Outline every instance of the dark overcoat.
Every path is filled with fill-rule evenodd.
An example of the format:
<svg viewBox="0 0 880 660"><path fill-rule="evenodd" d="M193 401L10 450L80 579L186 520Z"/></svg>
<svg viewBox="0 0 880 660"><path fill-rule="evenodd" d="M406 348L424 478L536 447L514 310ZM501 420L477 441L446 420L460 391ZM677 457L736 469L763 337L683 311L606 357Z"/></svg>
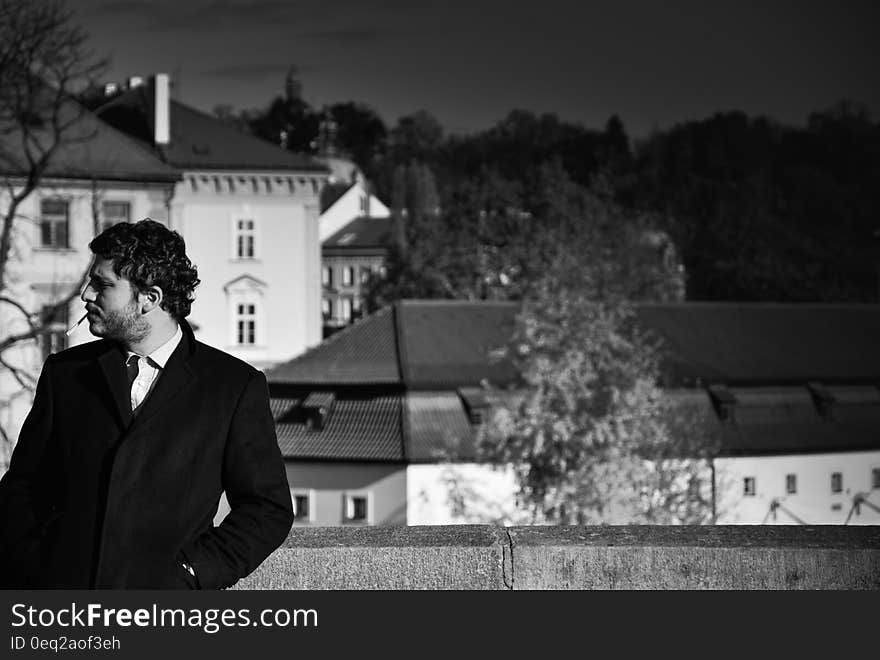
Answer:
<svg viewBox="0 0 880 660"><path fill-rule="evenodd" d="M4 587L24 587L124 589L183 588L195 585L179 561L185 557L195 570L200 588L224 588L254 570L287 537L293 518L289 489L270 411L265 376L246 363L195 340L189 325L182 321L183 339L170 357L155 386L133 419L130 411L123 353L116 343L100 339L48 357L39 380L32 409L23 426L8 471L0 482L0 581ZM217 528L212 522L224 489L232 510Z"/></svg>

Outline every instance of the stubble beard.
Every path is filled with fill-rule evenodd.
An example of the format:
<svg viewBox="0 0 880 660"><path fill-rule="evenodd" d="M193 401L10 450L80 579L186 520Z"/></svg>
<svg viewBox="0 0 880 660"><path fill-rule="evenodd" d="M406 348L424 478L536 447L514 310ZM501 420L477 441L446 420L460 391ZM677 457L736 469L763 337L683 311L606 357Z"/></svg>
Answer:
<svg viewBox="0 0 880 660"><path fill-rule="evenodd" d="M96 336L116 341L128 346L140 342L148 336L150 330L148 322L137 313L137 304L133 302L120 311L113 311L101 316L91 330Z"/></svg>

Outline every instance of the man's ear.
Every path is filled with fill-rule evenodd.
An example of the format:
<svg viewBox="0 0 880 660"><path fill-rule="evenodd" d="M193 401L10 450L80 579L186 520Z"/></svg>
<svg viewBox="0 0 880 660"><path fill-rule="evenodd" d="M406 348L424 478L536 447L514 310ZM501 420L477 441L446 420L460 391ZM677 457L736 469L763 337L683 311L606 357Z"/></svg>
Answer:
<svg viewBox="0 0 880 660"><path fill-rule="evenodd" d="M162 289L157 286L151 286L140 292L141 306L143 313L148 313L153 310L160 307L162 301L164 296Z"/></svg>

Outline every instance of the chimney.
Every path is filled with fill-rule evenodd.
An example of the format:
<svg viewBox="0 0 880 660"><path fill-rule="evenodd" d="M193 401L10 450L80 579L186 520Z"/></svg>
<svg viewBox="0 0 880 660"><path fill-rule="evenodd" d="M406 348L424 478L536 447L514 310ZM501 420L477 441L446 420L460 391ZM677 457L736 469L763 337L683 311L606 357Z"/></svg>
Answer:
<svg viewBox="0 0 880 660"><path fill-rule="evenodd" d="M169 75L164 73L157 73L154 78L154 142L158 145L167 145L170 141L170 88Z"/></svg>

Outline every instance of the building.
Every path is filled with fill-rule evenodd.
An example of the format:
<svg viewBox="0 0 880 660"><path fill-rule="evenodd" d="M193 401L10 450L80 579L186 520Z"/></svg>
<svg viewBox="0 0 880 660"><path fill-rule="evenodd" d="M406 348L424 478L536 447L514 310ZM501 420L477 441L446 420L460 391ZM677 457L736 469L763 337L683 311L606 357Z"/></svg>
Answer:
<svg viewBox="0 0 880 660"><path fill-rule="evenodd" d="M94 339L83 324L68 338L65 331L83 315L83 306L78 296L92 255L87 247L92 238L110 224L148 216L167 224L173 192L182 175L129 137L97 119L94 115L72 104L62 109L74 122L63 143L53 155L37 188L21 202L12 234L12 247L5 271L4 297L17 301L23 310L37 315L68 300L58 308L45 333L3 351L4 368L0 372L0 424L9 441L0 443L0 472L4 471L7 459L31 403L31 388L47 355L69 346ZM0 174L5 184L0 195L0 209L8 209L10 186L20 189L26 169L20 160L23 156L11 133L0 134L3 144ZM30 330L29 320L14 306L0 305L0 330L4 338Z"/></svg>
<svg viewBox="0 0 880 660"><path fill-rule="evenodd" d="M479 385L483 378L504 383L514 375L508 364L488 364L484 354L512 307L505 303L479 303L404 301L382 310L337 333L302 356L268 371L273 413L293 495L302 522L321 525L354 524L417 524L425 522L421 509L435 509L433 490L444 485L448 465L470 465L475 458L474 437L488 404ZM485 470L487 486L505 486L503 495L486 499L507 501L512 483L509 476Z"/></svg>
<svg viewBox="0 0 880 660"><path fill-rule="evenodd" d="M392 239L393 223L390 217L377 218L364 216L356 218L322 242L322 313L325 337L362 317L367 288L373 279L385 276L385 262Z"/></svg>
<svg viewBox="0 0 880 660"><path fill-rule="evenodd" d="M513 303L450 301L401 301L344 329L307 353L268 372L273 412L292 490L304 524L417 524L516 519L515 485L510 474L475 462L474 440L490 404L480 386L484 380L500 386L516 377L509 363L489 361L490 348L503 345L517 308ZM661 337L667 350L662 383L669 398L680 406L690 406L710 420L706 431L721 440L713 464L718 522L747 524L799 522L822 524L876 524L880 494L880 355L875 346L880 327L880 305L666 303L637 306L640 323Z"/></svg>
<svg viewBox="0 0 880 660"><path fill-rule="evenodd" d="M387 218L391 215L387 206L368 190L368 185L360 174L352 181L336 181L332 183L322 197L320 225L320 240L324 241L338 232L355 219L360 217Z"/></svg>
<svg viewBox="0 0 880 660"><path fill-rule="evenodd" d="M130 136L136 142L180 174L169 204L171 226L182 234L202 280L191 317L199 339L262 368L293 357L321 340L319 196L328 174L327 168L313 159L239 132L236 128L171 98L169 76L159 73L147 82L109 98L95 110L101 119Z"/></svg>

